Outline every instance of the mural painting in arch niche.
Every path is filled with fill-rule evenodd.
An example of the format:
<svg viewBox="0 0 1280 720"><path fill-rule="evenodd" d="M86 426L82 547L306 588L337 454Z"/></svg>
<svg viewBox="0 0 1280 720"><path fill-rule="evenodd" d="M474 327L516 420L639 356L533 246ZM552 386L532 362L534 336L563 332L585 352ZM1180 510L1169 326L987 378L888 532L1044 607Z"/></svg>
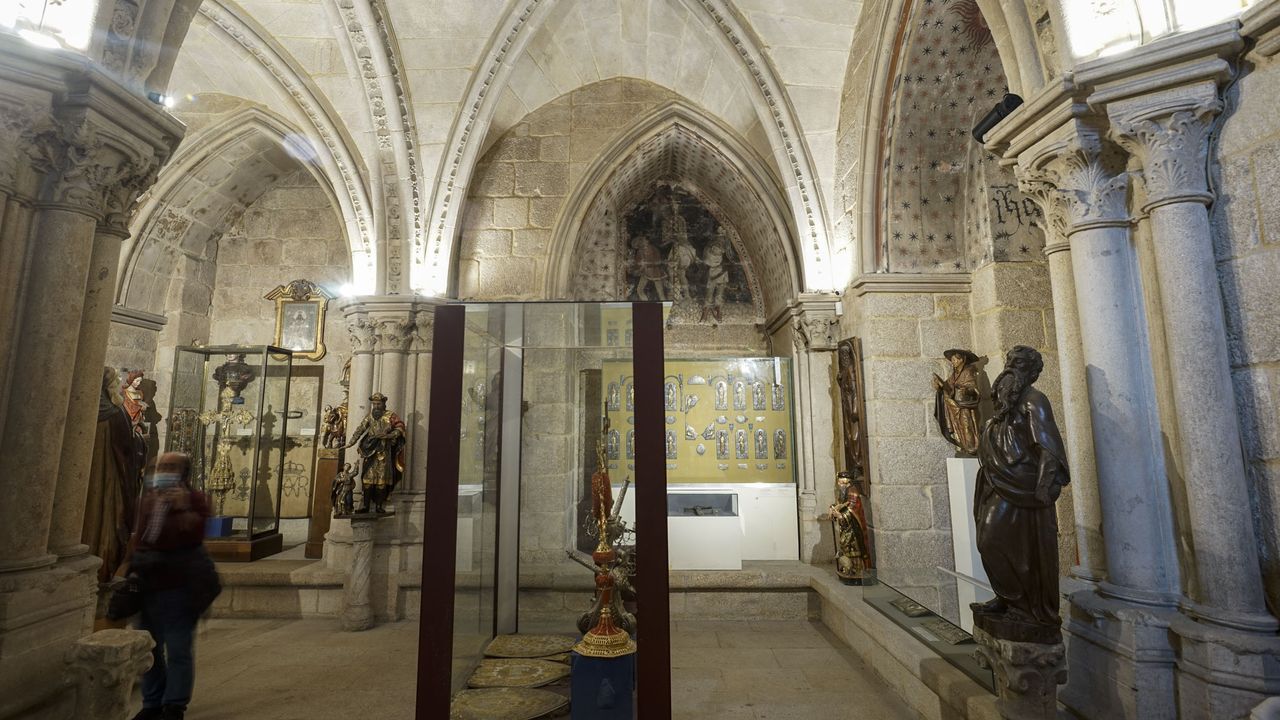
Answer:
<svg viewBox="0 0 1280 720"><path fill-rule="evenodd" d="M757 313L755 298L759 297L747 262L735 241L736 232L724 223L693 193L678 185L662 184L623 214L619 235L622 245L621 285L626 300L657 300L673 302L672 316L678 319L716 322L738 319L753 321Z"/></svg>
<svg viewBox="0 0 1280 720"><path fill-rule="evenodd" d="M1031 197L1021 192L1010 170L999 165L996 158L975 145L973 154L979 158L969 163L970 173L965 216L966 251L969 269L976 269L992 262L1027 262L1042 261L1045 242L1045 222L1042 209Z"/></svg>

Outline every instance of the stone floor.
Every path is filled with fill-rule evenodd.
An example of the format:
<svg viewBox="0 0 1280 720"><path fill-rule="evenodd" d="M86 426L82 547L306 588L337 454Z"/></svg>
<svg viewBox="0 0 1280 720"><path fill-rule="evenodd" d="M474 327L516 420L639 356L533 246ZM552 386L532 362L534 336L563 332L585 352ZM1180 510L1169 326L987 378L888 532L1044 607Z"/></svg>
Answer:
<svg viewBox="0 0 1280 720"><path fill-rule="evenodd" d="M772 720L809 719L907 720L919 717L821 623L810 621L678 621L673 622L672 643L673 704L674 718L692 720Z"/></svg>
<svg viewBox="0 0 1280 720"><path fill-rule="evenodd" d="M291 720L369 718L395 720L412 718L416 665L417 623L407 622L385 624L363 633L340 633L333 620L262 620L216 619L203 624L197 639L197 685L188 720ZM730 622L722 621L675 621L672 636L674 717L701 720L784 720L790 718L857 718L861 720L908 720L917 716L821 624L807 621Z"/></svg>

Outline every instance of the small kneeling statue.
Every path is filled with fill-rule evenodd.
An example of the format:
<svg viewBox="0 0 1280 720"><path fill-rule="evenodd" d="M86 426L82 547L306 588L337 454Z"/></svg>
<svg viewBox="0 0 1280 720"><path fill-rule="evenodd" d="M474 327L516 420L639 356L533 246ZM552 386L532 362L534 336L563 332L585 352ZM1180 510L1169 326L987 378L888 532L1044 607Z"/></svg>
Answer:
<svg viewBox="0 0 1280 720"><path fill-rule="evenodd" d="M1047 397L1032 386L1044 366L1040 352L1026 346L1016 346L1007 353L1005 367L992 386L994 414L984 425L979 438L979 462L974 506L978 551L996 597L988 603L973 603L974 625L998 640L1052 644L1061 642L1061 619L1059 615L1059 576L1055 503L1063 486L1070 482L1065 450Z"/></svg>

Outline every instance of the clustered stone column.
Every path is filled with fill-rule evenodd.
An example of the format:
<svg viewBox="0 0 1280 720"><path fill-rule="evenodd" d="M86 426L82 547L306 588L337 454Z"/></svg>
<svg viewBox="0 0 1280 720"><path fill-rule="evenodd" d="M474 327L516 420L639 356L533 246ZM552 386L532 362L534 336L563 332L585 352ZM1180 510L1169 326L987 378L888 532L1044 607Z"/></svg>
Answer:
<svg viewBox="0 0 1280 720"><path fill-rule="evenodd" d="M1127 205L1129 181L1122 156L1110 150L1097 129L1074 120L1023 156L1022 173L1051 185L1065 202L1068 238L1088 395L1097 477L1102 504L1108 578L1102 583L1109 595L1149 605L1172 606L1178 593L1167 485L1159 459L1156 403L1147 358L1138 341L1146 336L1135 253L1130 240Z"/></svg>
<svg viewBox="0 0 1280 720"><path fill-rule="evenodd" d="M836 468L830 449L835 446L834 433L841 420L834 416L831 396L836 358L838 319L834 311L839 299L822 295L802 295L788 310L793 350L794 403L796 463L799 483L798 504L802 561L813 562L817 553L829 553L830 542L824 542L818 517L834 499L834 481Z"/></svg>
<svg viewBox="0 0 1280 720"><path fill-rule="evenodd" d="M1272 669L1280 660L1279 624L1266 606L1230 363L1224 311L1207 206L1213 202L1207 175L1212 122L1223 107L1217 94L1240 37L1206 35L1204 40L1179 46L1178 72L1133 70L1141 64L1131 58L1122 75L1094 67L1097 86L1075 86L1076 79L1045 89L993 141L1017 167L1019 181L1044 207L1050 230L1049 255L1062 366L1065 411L1081 557L1075 576L1098 583L1068 592L1065 630L1071 675L1062 702L1084 716L1171 718L1177 716L1236 717L1280 689ZM1152 264L1138 265L1133 227L1150 231ZM1176 527L1172 491L1186 497L1186 525ZM1153 68L1175 62L1152 53ZM1079 439L1091 433L1093 458ZM1160 317L1147 317L1149 303L1161 307Z"/></svg>
<svg viewBox="0 0 1280 720"><path fill-rule="evenodd" d="M1263 690L1256 680L1267 676L1271 663L1280 662L1279 624L1266 608L1228 351L1227 334L1207 206L1214 199L1207 186L1206 163L1210 125L1222 106L1214 79L1111 102L1107 107L1113 137L1137 159L1143 169L1147 197L1142 208L1150 217L1174 408L1170 425L1178 440L1178 461L1189 510L1190 534L1195 550L1193 577L1186 583L1188 599L1171 629L1182 639L1178 681L1185 712L1215 714L1225 706L1244 710L1238 690ZM1237 688L1213 687L1237 683Z"/></svg>
<svg viewBox="0 0 1280 720"><path fill-rule="evenodd" d="M1093 432L1089 409L1087 384L1070 244L1068 240L1066 204L1050 183L1025 179L1021 184L1023 191L1033 196L1043 208L1046 220L1046 243L1044 251L1048 262L1055 321L1056 344L1058 349L1062 405L1060 412L1066 433L1068 461L1072 476L1071 495L1078 560L1068 571L1077 578L1095 583L1105 577L1106 565L1102 531L1102 520L1093 442Z"/></svg>
<svg viewBox="0 0 1280 720"><path fill-rule="evenodd" d="M72 642L92 629L99 561L80 542L117 262L129 212L138 195L154 182L155 174L181 138L183 126L157 106L121 88L68 53L47 53L11 36L0 36L0 448L0 574L0 717L18 716L64 690L64 658Z"/></svg>
<svg viewBox="0 0 1280 720"><path fill-rule="evenodd" d="M362 529L353 521L334 519L327 534L324 556L329 568L352 573L349 583L355 583L354 567L369 575L361 584L369 600L372 616L395 618L404 614L398 575L415 578L420 574L425 453L426 409L429 398L430 340L435 301L410 295L358 296L338 305L346 320L353 350L349 396L348 429L352 429L369 413L369 396L378 391L387 397L387 408L406 423L405 474L391 499L396 516ZM362 550L361 540L367 534L368 548ZM348 462L356 463L356 457L349 451Z"/></svg>

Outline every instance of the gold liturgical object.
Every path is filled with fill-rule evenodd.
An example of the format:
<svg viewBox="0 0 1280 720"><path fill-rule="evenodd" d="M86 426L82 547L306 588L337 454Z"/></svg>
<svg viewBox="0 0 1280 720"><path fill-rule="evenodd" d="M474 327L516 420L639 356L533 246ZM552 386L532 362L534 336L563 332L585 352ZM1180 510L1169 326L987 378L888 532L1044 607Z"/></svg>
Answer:
<svg viewBox="0 0 1280 720"><path fill-rule="evenodd" d="M597 456L598 468L591 478L593 515L599 528L599 542L591 557L596 565L595 584L601 596L600 613L596 624L573 649L580 655L588 657L610 658L624 656L636 652L636 645L626 631L614 625L611 606L614 583L612 569L617 559L616 551L607 544L607 525L613 505L613 498L608 469L604 440L609 434L609 422L606 417L601 435L597 443Z"/></svg>

